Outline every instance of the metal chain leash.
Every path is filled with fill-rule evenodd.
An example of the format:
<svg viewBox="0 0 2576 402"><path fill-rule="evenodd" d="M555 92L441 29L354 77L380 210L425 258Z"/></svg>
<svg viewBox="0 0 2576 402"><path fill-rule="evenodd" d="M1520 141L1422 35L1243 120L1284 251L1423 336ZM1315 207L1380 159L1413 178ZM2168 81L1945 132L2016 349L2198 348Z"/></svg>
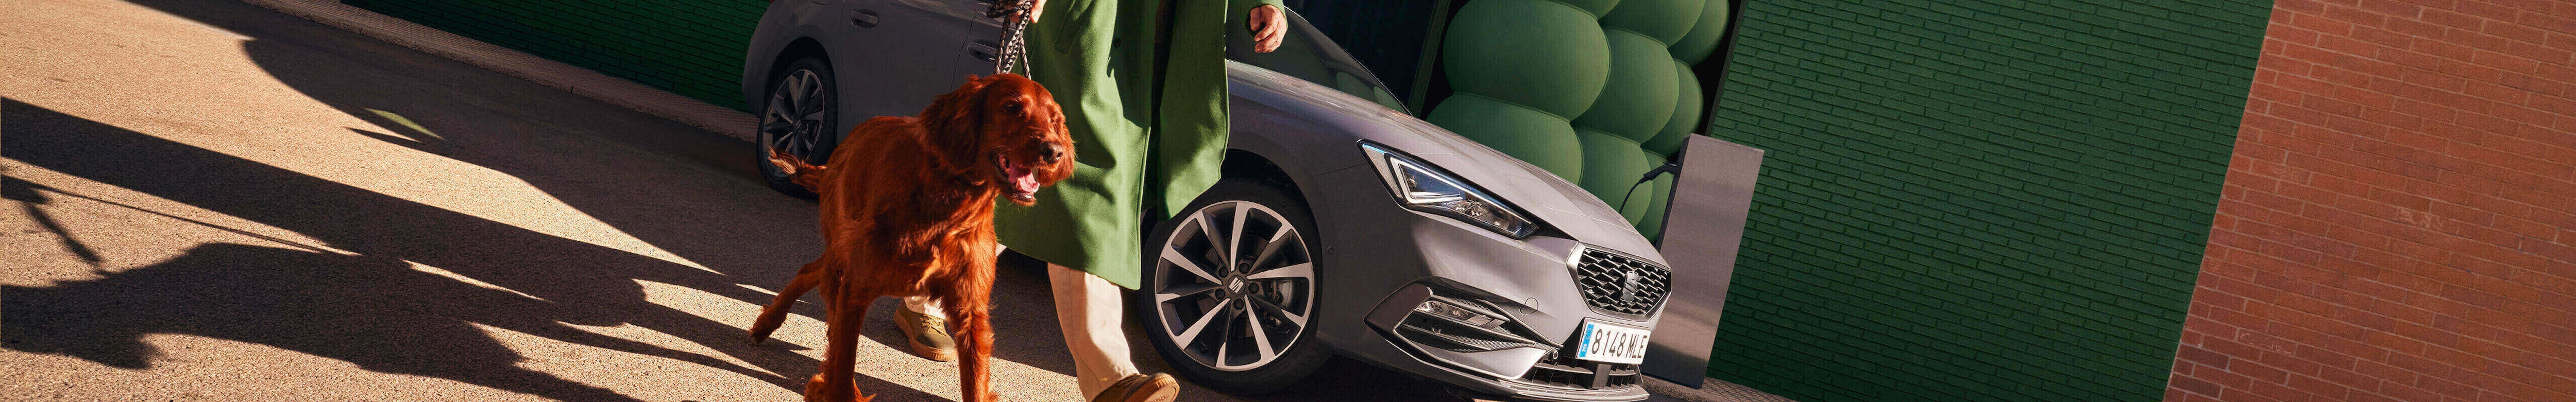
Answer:
<svg viewBox="0 0 2576 402"><path fill-rule="evenodd" d="M1026 61L1024 32L1029 23L1035 0L1002 0L1011 3L1007 5L998 4L986 12L989 18L1006 18L1003 42L997 58L995 74L1010 73Z"/></svg>

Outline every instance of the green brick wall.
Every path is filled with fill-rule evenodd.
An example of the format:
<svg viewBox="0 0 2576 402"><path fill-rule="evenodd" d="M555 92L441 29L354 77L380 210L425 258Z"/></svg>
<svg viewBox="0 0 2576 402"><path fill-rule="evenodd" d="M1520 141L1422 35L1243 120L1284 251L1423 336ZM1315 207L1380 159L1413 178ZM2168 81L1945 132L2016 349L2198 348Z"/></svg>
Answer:
<svg viewBox="0 0 2576 402"><path fill-rule="evenodd" d="M1746 4L1711 131L1717 137L1769 150L1711 365L1712 376L1807 402L1880 401L2155 401L2162 396L2271 5L2268 1L1751 0Z"/></svg>
<svg viewBox="0 0 2576 402"><path fill-rule="evenodd" d="M722 106L742 108L739 83L742 58L753 30L768 3L758 0L344 0L348 4L486 42L504 46L655 87Z"/></svg>

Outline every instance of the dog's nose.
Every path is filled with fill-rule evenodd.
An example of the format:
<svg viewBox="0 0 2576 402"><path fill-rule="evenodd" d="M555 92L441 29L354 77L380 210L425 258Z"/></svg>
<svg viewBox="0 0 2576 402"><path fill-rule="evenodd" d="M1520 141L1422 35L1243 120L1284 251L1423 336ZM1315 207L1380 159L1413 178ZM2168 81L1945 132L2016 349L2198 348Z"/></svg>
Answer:
<svg viewBox="0 0 2576 402"><path fill-rule="evenodd" d="M1056 163L1063 154L1062 146L1054 143L1044 143L1040 150L1040 158L1043 163Z"/></svg>

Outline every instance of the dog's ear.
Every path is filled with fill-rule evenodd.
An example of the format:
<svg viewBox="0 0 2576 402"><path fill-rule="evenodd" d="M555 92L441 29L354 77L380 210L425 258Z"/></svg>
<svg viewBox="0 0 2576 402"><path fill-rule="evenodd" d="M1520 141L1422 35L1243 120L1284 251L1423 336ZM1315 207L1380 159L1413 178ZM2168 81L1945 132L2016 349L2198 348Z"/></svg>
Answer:
<svg viewBox="0 0 2576 402"><path fill-rule="evenodd" d="M990 80L969 74L966 81L953 91L937 96L919 115L933 131L942 134L958 131L968 131L978 124L977 118L981 116L983 87L989 84Z"/></svg>
<svg viewBox="0 0 2576 402"><path fill-rule="evenodd" d="M952 163L973 163L982 135L980 128L983 122L986 104L984 89L992 80L988 77L980 77L969 75L966 81L953 91L936 97L920 116L931 137L929 141Z"/></svg>

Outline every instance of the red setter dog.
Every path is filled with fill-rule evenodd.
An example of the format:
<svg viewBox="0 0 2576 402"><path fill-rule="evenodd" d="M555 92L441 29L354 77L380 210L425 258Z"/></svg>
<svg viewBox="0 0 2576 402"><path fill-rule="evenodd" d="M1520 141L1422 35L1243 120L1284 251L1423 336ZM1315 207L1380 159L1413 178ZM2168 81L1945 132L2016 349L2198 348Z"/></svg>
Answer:
<svg viewBox="0 0 2576 402"><path fill-rule="evenodd" d="M1060 107L1044 87L1020 75L1002 74L970 80L953 92L938 97L917 117L876 117L856 127L823 166L810 165L791 156L772 154L770 159L799 184L819 194L820 224L827 251L803 267L749 329L752 342L760 342L776 329L796 299L819 284L826 302L827 345L819 374L808 382L807 401L867 401L854 387L854 355L864 314L879 296L929 295L942 303L959 341L962 391L967 401L994 401L987 368L992 339L987 314L996 253L992 219L997 196L1025 206L1034 202L1033 193L1073 174L1073 150Z"/></svg>

